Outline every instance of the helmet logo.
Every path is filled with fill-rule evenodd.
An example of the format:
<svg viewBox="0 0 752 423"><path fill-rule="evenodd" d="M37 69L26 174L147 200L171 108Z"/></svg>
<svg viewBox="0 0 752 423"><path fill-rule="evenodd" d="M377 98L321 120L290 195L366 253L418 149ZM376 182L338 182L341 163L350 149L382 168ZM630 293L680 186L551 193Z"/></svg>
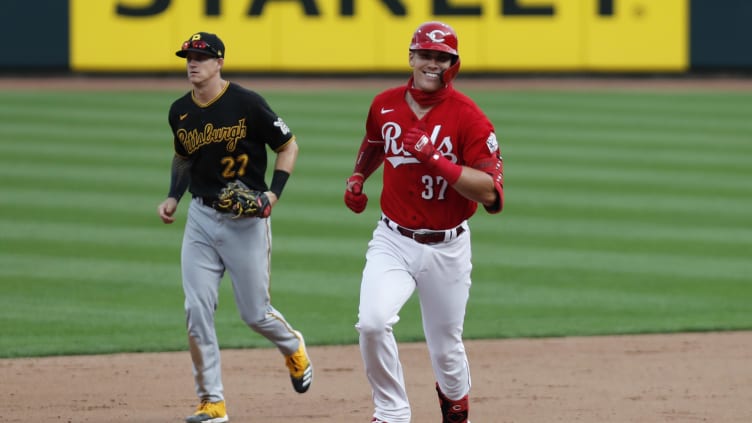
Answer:
<svg viewBox="0 0 752 423"><path fill-rule="evenodd" d="M438 29L436 29L432 31L426 34L426 36L433 42L438 43L442 43L446 42L444 37L448 34Z"/></svg>

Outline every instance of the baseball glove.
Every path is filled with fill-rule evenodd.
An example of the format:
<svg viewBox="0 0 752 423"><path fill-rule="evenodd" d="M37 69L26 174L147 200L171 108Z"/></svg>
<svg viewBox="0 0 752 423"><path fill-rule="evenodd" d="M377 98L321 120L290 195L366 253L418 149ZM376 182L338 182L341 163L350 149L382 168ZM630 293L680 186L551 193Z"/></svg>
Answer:
<svg viewBox="0 0 752 423"><path fill-rule="evenodd" d="M250 189L236 182L230 182L222 189L213 207L219 211L234 214L233 218L250 217L267 218L271 213L271 205L267 195L263 192Z"/></svg>

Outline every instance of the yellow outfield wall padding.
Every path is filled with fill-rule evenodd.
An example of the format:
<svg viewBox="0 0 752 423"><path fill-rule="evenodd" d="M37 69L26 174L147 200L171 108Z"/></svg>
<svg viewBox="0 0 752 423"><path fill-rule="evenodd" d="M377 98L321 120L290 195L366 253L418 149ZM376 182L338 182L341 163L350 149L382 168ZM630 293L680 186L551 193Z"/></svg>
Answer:
<svg viewBox="0 0 752 423"><path fill-rule="evenodd" d="M412 33L419 24L428 20L441 20L453 26L458 34L463 70L477 72L532 71L685 71L688 66L688 0L458 0L454 1L358 0L321 1L312 0L70 0L71 64L73 71L181 71L186 64L173 54L188 36L197 31L215 32L224 40L227 50L226 71L295 72L391 72L406 70L408 46Z"/></svg>

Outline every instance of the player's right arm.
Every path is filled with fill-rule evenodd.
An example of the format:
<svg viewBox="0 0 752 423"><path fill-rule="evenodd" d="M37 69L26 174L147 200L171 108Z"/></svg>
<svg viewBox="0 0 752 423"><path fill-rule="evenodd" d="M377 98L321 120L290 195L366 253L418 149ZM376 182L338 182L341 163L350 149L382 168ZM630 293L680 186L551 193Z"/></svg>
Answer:
<svg viewBox="0 0 752 423"><path fill-rule="evenodd" d="M363 185L365 181L383 162L385 153L384 151L383 142L372 142L366 134L363 139L357 156L354 168L353 173L346 181L346 187L344 199L346 206L356 213L360 213L366 209L368 198L363 191Z"/></svg>
<svg viewBox="0 0 752 423"><path fill-rule="evenodd" d="M187 189L190 181L190 161L186 158L179 155L175 154L172 161L171 170L171 179L170 186L167 198L158 206L158 215L164 223L169 224L174 222L174 214L177 208L178 203Z"/></svg>

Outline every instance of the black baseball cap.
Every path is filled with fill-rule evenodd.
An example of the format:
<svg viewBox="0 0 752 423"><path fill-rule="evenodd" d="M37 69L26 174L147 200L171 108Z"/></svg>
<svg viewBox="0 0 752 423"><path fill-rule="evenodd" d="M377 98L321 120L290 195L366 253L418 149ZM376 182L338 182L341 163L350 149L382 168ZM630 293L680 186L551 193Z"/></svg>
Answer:
<svg viewBox="0 0 752 423"><path fill-rule="evenodd" d="M224 44L220 38L216 34L204 32L199 32L194 34L186 41L182 45L180 50L175 53L178 57L185 58L188 52L195 52L205 54L217 58L225 58L225 49Z"/></svg>

